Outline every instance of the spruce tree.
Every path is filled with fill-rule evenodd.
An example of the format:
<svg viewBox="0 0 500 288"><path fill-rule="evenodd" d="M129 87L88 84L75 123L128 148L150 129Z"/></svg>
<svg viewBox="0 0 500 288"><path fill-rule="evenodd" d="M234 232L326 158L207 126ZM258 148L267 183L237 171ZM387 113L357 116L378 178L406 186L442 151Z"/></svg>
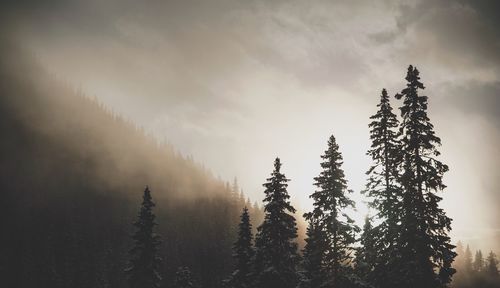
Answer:
<svg viewBox="0 0 500 288"><path fill-rule="evenodd" d="M136 228L136 232L133 234L134 246L129 252L131 257L129 265L126 271L130 288L158 288L161 280L159 271L161 259L158 255L158 251L160 243L160 236L155 233L154 229L157 224L155 221L155 216L152 210L155 205L152 200L151 193L147 186L144 192L142 205L137 220L133 224Z"/></svg>
<svg viewBox="0 0 500 288"><path fill-rule="evenodd" d="M287 191L288 179L280 172L281 166L280 158L276 158L274 165L274 170L263 186L265 187L264 209L265 213L263 224L258 227L258 231L256 237L256 253L254 263L256 287L263 288L284 288L295 287L297 280L296 266L297 262L297 245L295 241L297 234L296 220L293 215L296 211L294 207L290 204L289 195Z"/></svg>
<svg viewBox="0 0 500 288"><path fill-rule="evenodd" d="M398 131L399 121L393 112L387 92L384 88L381 94L377 112L369 118L373 121L369 124L370 132L371 146L367 153L371 158L373 163L366 173L368 177L366 188L363 192L371 199L370 205L377 211L376 217L380 223L372 230L373 238L378 240L372 248L376 250L378 256L373 264L373 269L367 277L370 278L370 283L376 287L395 287L392 274L398 269L399 252L396 243L399 233L399 227L402 193L401 188L398 182L399 176L398 169L402 159Z"/></svg>
<svg viewBox="0 0 500 288"><path fill-rule="evenodd" d="M305 245L303 253L303 259L301 267L301 276L299 288L312 288L319 287L326 282L328 276L323 266L324 259L327 248L327 239L323 227L319 224L317 220L311 219L309 222L306 234Z"/></svg>
<svg viewBox="0 0 500 288"><path fill-rule="evenodd" d="M354 202L350 199L348 194L352 192L347 187L347 182L342 168L343 160L334 136L333 135L329 138L327 151L321 157L324 161L320 164L322 169L319 176L314 178L317 189L310 197L314 200L313 204L314 208L312 212L304 214L305 220L317 222L320 227L324 229L327 245L322 265L322 269L327 275L325 281L322 285L335 287L348 285L353 274L351 262L353 258L354 244L356 240L354 234L360 230L351 218L347 215L345 210L349 208L354 208Z"/></svg>
<svg viewBox="0 0 500 288"><path fill-rule="evenodd" d="M488 274L489 275L493 277L497 277L499 276L498 265L499 262L496 255L491 251L488 256L486 260L486 270Z"/></svg>
<svg viewBox="0 0 500 288"><path fill-rule="evenodd" d="M252 244L253 237L252 236L252 227L249 214L247 207L244 207L243 212L240 217L241 220L239 225L238 238L234 245L234 252L233 256L236 261L236 268L231 277L226 281L226 286L234 288L241 288L250 287L251 282L251 277L250 277L252 261L254 254L254 250Z"/></svg>
<svg viewBox="0 0 500 288"><path fill-rule="evenodd" d="M441 146L441 140L435 133L434 128L427 115L428 97L419 95L419 91L425 88L420 80L419 71L410 65L406 75L407 85L395 98L404 100L400 109L402 118L401 126L403 161L402 168L404 172L400 180L404 189L401 225L401 234L398 238L398 245L402 255L400 286L405 286L411 288L430 287L445 287L451 281L451 277L455 272L451 265L456 254L453 250L454 246L450 242L448 234L451 229L451 220L439 206L441 199L437 194L446 187L442 180L444 173L448 171L448 167L436 158L441 154L436 147Z"/></svg>

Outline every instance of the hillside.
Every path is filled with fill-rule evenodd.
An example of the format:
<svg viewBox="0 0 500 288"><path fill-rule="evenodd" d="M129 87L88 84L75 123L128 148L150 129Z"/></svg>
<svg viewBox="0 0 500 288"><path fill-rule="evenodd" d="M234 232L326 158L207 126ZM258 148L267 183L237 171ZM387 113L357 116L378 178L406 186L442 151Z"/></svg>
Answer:
<svg viewBox="0 0 500 288"><path fill-rule="evenodd" d="M206 287L217 287L217 283L232 269L231 249L240 210L245 203L226 183L213 177L208 171L177 153L173 147L159 144L134 125L108 111L97 102L86 97L46 72L34 59L7 41L1 41L0 56L0 167L1 214L0 275L8 287L124 287L127 251L130 247L129 235L146 185L151 188L156 205L155 211L163 239L164 275L171 275L179 265L188 265ZM251 209L252 216L261 215L261 211Z"/></svg>

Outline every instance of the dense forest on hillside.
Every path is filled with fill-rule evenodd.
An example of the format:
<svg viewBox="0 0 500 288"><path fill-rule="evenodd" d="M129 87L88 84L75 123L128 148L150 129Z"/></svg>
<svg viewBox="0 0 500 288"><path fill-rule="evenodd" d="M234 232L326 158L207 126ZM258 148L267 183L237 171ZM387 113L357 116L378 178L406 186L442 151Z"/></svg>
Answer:
<svg viewBox="0 0 500 288"><path fill-rule="evenodd" d="M162 223L158 230L164 237L161 253L169 256L160 269L165 276L174 275L178 266L189 266L204 287L216 287L232 266L231 247L236 235L236 226L240 210L247 204L253 219L262 218L262 212L257 205L250 204L236 184L229 184L212 176L210 172L192 160L179 154L169 144L161 144L131 123L116 115L94 100L89 98L45 71L37 62L35 58L25 54L17 46L9 46L9 41L2 41L0 64L0 156L1 226L3 231L0 246L0 279L9 287L124 287L126 278L123 272L127 264L127 252L133 244L130 235L144 187L149 185L155 198L157 220Z"/></svg>

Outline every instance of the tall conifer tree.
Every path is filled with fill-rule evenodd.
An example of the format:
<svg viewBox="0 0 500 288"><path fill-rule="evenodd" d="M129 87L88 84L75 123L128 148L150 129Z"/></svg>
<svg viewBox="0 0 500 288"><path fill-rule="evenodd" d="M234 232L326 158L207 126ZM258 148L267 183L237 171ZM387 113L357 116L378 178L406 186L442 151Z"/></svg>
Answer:
<svg viewBox="0 0 500 288"><path fill-rule="evenodd" d="M303 216L309 221L316 221L324 231L327 243L327 247L324 256L322 268L327 274L325 281L322 285L335 287L348 285L353 274L351 262L353 258L354 244L356 240L354 234L360 230L346 213L346 209L350 208L354 208L354 202L350 199L348 194L352 192L347 187L347 182L342 168L343 160L334 136L333 135L329 138L327 150L321 157L324 161L320 164L322 169L319 176L314 178L315 182L314 184L318 189L310 196L314 201L314 207L313 211Z"/></svg>
<svg viewBox="0 0 500 288"><path fill-rule="evenodd" d="M372 158L373 163L367 172L368 180L364 193L371 198L370 206L376 209L377 213L376 216L381 223L372 229L373 238L378 240L373 245L372 249L375 249L378 256L373 264L373 270L366 276L370 279L370 283L376 287L393 287L398 286L392 282L394 278L391 274L397 270L398 263L397 262L399 252L397 248L396 241L399 234L399 227L401 204L401 188L398 182L399 175L398 168L402 158L398 133L399 122L396 115L393 112L386 89L383 89L381 94L377 112L369 118L373 121L369 125L370 131L371 147L366 154Z"/></svg>
<svg viewBox="0 0 500 288"><path fill-rule="evenodd" d="M256 236L256 254L254 263L255 273L256 287L263 288L284 288L295 287L297 280L296 266L298 258L297 251L297 245L295 241L297 234L296 220L292 214L296 212L295 208L290 204L289 195L287 191L288 181L284 174L280 172L281 166L280 158L276 158L274 165L274 170L263 186L266 188L264 202L265 217L262 225L258 227L258 232Z"/></svg>
<svg viewBox="0 0 500 288"><path fill-rule="evenodd" d="M154 229L157 224L155 221L155 216L152 210L155 205L152 199L150 190L147 186L144 191L142 204L137 221L133 223L137 230L132 237L134 241L134 247L128 252L131 256L129 267L126 270L128 277L130 288L158 288L161 280L159 271L161 259L158 255L158 247L160 244L160 236L155 233Z"/></svg>
<svg viewBox="0 0 500 288"><path fill-rule="evenodd" d="M440 138L435 135L434 128L427 115L428 97L419 95L419 91L425 88L420 80L419 71L410 65L406 75L407 85L395 98L404 100L400 109L402 118L401 128L402 138L403 166L404 172L401 178L401 183L404 189L401 225L401 234L398 238L398 243L403 261L401 263L401 285L409 288L432 287L446 287L455 271L451 266L453 260L456 255L453 251L454 245L450 244L450 239L448 234L451 229L451 220L439 206L441 199L437 194L446 187L442 181L443 174L448 171L448 167L436 158L441 154L436 148L442 144Z"/></svg>

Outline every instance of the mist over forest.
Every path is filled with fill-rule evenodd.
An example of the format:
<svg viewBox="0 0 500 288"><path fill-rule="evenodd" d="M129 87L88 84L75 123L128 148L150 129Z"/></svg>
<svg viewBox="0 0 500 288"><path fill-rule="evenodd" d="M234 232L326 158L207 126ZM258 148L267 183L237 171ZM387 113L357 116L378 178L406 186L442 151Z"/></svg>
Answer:
<svg viewBox="0 0 500 288"><path fill-rule="evenodd" d="M365 4L343 1L304 3L297 1L147 1L42 1L7 1L0 12L0 232L0 287L261 288L339 288L500 288L499 263L500 247L499 196L500 140L498 98L500 91L498 5L487 1L383 1Z"/></svg>
<svg viewBox="0 0 500 288"><path fill-rule="evenodd" d="M152 189L158 207L157 218L161 225L158 232L166 237L160 253L170 256L162 269L166 275L174 273L178 266L190 266L206 287L215 287L232 266L231 249L240 210L246 205L254 219L262 218L262 208L248 200L236 184L223 181L212 176L209 170L176 152L175 148L159 142L132 123L126 121L93 99L78 93L77 89L60 81L40 67L35 58L5 40L2 44L1 71L1 153L2 225L7 233L2 233L1 275L9 287L123 287L125 283L123 272L127 262L127 253L131 244L132 224L146 184Z"/></svg>

